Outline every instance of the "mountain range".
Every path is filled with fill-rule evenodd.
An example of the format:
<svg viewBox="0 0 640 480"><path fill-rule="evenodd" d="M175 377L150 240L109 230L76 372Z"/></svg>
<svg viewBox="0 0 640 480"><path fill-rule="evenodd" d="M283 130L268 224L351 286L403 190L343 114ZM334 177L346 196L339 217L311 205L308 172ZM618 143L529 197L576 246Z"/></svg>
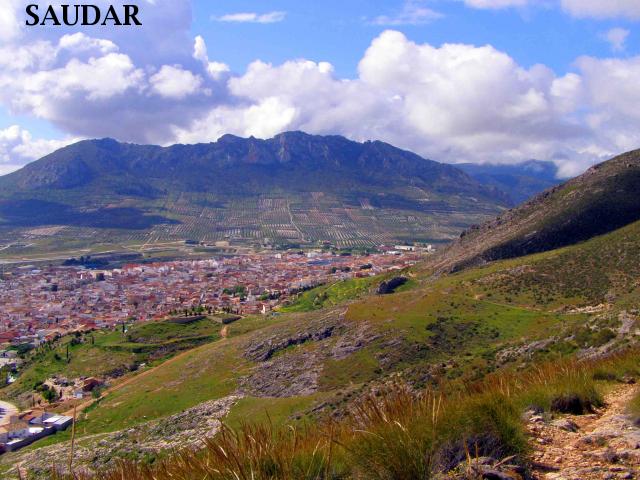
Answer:
<svg viewBox="0 0 640 480"><path fill-rule="evenodd" d="M509 195L493 185L483 184L454 166L438 163L378 141L358 143L339 136L314 136L299 132L287 132L268 140L225 135L215 143L166 147L125 144L109 139L83 141L63 148L0 179L0 235L6 244L18 237L37 244L45 237L49 246L57 240L87 238L91 242L139 243L193 239L199 242L230 242L260 244L311 244L331 243L339 247L363 247L395 242L420 241L439 244L455 238L463 228L490 218L513 203Z"/></svg>

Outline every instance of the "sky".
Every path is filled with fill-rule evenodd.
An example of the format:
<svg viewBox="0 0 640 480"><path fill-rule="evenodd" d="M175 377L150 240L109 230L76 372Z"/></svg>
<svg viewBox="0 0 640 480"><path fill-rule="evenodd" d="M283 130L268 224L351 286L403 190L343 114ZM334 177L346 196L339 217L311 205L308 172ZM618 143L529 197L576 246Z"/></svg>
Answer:
<svg viewBox="0 0 640 480"><path fill-rule="evenodd" d="M562 176L576 175L595 163L640 146L640 33L640 0L329 0L319 1L289 0L93 0L101 7L137 2L143 27L89 27L25 26L25 7L36 0L4 0L0 14L0 174L8 173L71 142L89 138L111 137L126 142L162 144L212 142L224 134L268 138L283 131L300 130L316 134L339 134L358 141L382 140L441 162L516 163L531 159L555 161ZM49 4L54 2L38 2L41 14Z"/></svg>

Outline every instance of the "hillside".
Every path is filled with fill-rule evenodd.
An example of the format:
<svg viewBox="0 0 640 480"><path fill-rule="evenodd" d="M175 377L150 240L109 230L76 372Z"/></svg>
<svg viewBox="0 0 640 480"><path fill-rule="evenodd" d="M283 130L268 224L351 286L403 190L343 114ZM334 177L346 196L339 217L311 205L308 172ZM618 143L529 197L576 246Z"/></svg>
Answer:
<svg viewBox="0 0 640 480"><path fill-rule="evenodd" d="M432 267L437 271L455 270L492 261L547 251L584 241L615 230L640 219L640 151L632 151L589 169L586 173L559 186L550 189L518 207L503 213L494 220L465 231L461 237L432 262Z"/></svg>
<svg viewBox="0 0 640 480"><path fill-rule="evenodd" d="M107 395L82 416L77 428L78 462L97 468L113 465L114 458L156 460L164 440L171 446L199 440L197 425L180 415L180 411L196 416L215 410L231 427L268 418L275 425L316 421L328 415L340 419L371 390L376 390L396 378L418 389L446 384L457 385L478 381L490 375L548 360L556 361L569 354L587 358L637 344L640 273L636 260L640 251L640 221L576 246L500 262L433 280L428 268L420 267L406 273L412 280L394 295L375 295L375 286L383 280L353 280L305 293L289 312L270 317L248 317L230 326L226 339L206 344L178 355ZM22 457L46 476L51 464L37 460L68 451L68 432L48 439L57 443L43 451L13 453L2 462L6 465Z"/></svg>
<svg viewBox="0 0 640 480"><path fill-rule="evenodd" d="M226 135L215 143L166 147L122 144L110 139L84 141L64 148L0 179L0 241L8 247L2 254L18 254L62 245L65 239L80 246L100 243L123 244L188 240L211 243L224 241L242 244L300 244L317 245L327 241L339 247L363 247L403 241L445 242L453 238L465 227L489 218L509 204L508 196L493 187L484 186L455 167L431 161L381 142L357 143L338 136L315 136L290 131L268 140L247 139Z"/></svg>
<svg viewBox="0 0 640 480"><path fill-rule="evenodd" d="M520 204L540 193L563 182L557 178L558 169L556 165L550 162L530 160L522 163L513 165L505 164L478 164L468 163L456 164L455 166L483 184L493 186L509 195L515 205Z"/></svg>

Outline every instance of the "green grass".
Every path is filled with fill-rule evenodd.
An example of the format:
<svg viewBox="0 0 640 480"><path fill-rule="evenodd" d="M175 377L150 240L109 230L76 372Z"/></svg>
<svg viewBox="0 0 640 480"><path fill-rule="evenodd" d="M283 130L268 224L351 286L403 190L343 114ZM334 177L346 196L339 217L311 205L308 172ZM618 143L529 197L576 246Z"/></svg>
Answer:
<svg viewBox="0 0 640 480"><path fill-rule="evenodd" d="M169 322L153 322L129 325L127 333L123 333L120 326L114 330L103 330L85 334L80 338L82 343L73 346L73 336L64 337L50 346L40 347L21 370L16 382L0 391L1 396L18 401L26 401L24 395L32 390L35 383L44 381L54 375L62 375L71 379L83 376L97 376L108 375L117 370L127 373L131 364L156 361L171 356L177 352L219 339L220 324L212 320L206 319L186 325L181 325ZM67 346L69 351L69 361L67 361Z"/></svg>
<svg viewBox="0 0 640 480"><path fill-rule="evenodd" d="M243 357L242 350L247 340L247 335L265 328L276 329L289 320L280 317L270 318L259 316L245 318L229 326L229 337L185 351L161 364L152 371L135 377L131 383L109 394L78 423L78 435L99 433L117 430L135 424L177 413L205 401L224 397L234 392L238 386L238 379L249 372L252 363Z"/></svg>
<svg viewBox="0 0 640 480"><path fill-rule="evenodd" d="M634 396L629 405L628 408L629 413L632 417L636 425L640 424L640 392Z"/></svg>
<svg viewBox="0 0 640 480"><path fill-rule="evenodd" d="M224 420L225 424L232 428L239 428L248 423L270 423L276 426L280 426L295 423L306 418L303 413L315 403L324 398L324 394L315 394L310 396L279 398L269 398L245 397L239 400Z"/></svg>
<svg viewBox="0 0 640 480"><path fill-rule="evenodd" d="M380 374L379 361L374 357L375 348L366 348L344 359L336 360L330 359L324 365L319 381L320 388L325 391L337 390L353 384L358 385L370 380L374 378Z"/></svg>
<svg viewBox="0 0 640 480"><path fill-rule="evenodd" d="M300 294L296 301L289 305L281 308L280 311L284 313L305 312L316 310L337 305L356 298L369 292L385 278L378 276L375 277L357 278L341 281L328 285L318 287Z"/></svg>

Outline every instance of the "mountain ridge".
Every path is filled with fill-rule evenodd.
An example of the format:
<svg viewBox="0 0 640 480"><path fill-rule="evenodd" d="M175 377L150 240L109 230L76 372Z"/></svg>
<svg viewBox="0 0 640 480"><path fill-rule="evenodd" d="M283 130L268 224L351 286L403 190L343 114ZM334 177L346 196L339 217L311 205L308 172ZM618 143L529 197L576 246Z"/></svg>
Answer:
<svg viewBox="0 0 640 480"><path fill-rule="evenodd" d="M31 163L19 171L0 177L0 185L6 187L10 181L23 188L50 186L64 188L79 186L74 183L58 183L46 180L29 184L28 180L44 168L65 167L69 170L51 173L79 174L79 180L85 182L95 179L88 174L102 173L108 175L107 169L123 170L127 169L138 173L150 173L148 168L170 167L175 171L171 154L181 154L186 156L180 161L187 162L193 166L207 164L220 168L235 164L254 165L291 165L320 166L322 160L334 167L350 167L369 168L378 167L408 170L412 173L445 174L451 175L455 181L470 184L474 183L454 166L429 160L381 141L355 142L340 136L315 136L296 131L279 134L271 139L263 140L252 137L244 138L228 134L221 137L217 142L193 144L177 144L166 147L119 142L110 138L81 141L63 148ZM88 156L93 155L105 164L99 164L82 159L77 155ZM161 178L164 172L154 174L155 178Z"/></svg>
<svg viewBox="0 0 640 480"><path fill-rule="evenodd" d="M234 239L251 243L335 243L347 246L375 246L387 242L424 241L439 243L451 240L466 226L487 219L511 205L510 197L494 187L483 185L452 165L438 163L380 141L355 142L340 136L319 136L298 132L287 132L266 140L225 135L214 143L163 147L122 143L109 139L87 140L67 146L0 179L0 229L47 226L112 229L118 238L145 242L152 238L171 241L195 238L207 242Z"/></svg>

